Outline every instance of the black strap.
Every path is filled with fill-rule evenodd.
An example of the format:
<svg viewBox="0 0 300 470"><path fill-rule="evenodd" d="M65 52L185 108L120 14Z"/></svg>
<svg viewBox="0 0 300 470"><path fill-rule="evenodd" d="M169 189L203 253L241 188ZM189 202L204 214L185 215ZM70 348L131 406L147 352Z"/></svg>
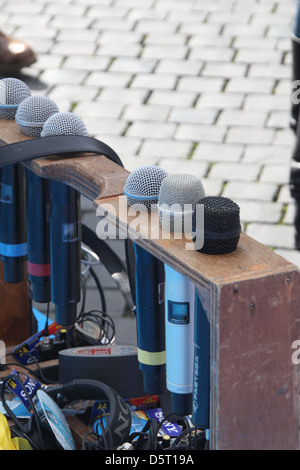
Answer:
<svg viewBox="0 0 300 470"><path fill-rule="evenodd" d="M48 156L59 155L74 153L93 153L103 155L122 167L123 165L121 160L114 150L113 150L106 144L94 138L84 136L70 135L55 135L57 136L40 137L6 145L0 146L0 169L7 166L28 161L36 158Z"/></svg>

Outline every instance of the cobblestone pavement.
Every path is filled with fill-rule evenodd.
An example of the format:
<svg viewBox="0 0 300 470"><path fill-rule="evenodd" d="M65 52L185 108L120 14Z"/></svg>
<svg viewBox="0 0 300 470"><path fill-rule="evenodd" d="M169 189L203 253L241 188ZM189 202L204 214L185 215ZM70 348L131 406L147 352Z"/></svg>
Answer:
<svg viewBox="0 0 300 470"><path fill-rule="evenodd" d="M300 266L300 252L294 250L293 205L288 189L289 167L295 137L289 127L291 80L291 49L290 36L296 4L295 0L58 0L0 0L0 15L3 31L26 40L38 54L38 63L22 71L19 77L29 84L34 94L45 94L54 100L62 111L72 111L84 120L91 135L109 144L120 156L126 168L130 170L147 163L157 164L172 172L196 173L202 180L207 194L227 196L239 203L244 232ZM84 216L93 224L93 214L89 205L83 201Z"/></svg>

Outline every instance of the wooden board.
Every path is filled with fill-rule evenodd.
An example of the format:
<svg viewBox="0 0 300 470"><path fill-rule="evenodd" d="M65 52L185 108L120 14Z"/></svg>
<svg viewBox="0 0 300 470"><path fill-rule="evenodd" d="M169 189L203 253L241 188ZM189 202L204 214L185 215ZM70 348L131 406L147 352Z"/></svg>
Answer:
<svg viewBox="0 0 300 470"><path fill-rule="evenodd" d="M125 183L129 173L128 171L102 155L88 154L77 154L64 157L58 156L43 157L26 162L25 166L33 171L40 176L46 178L61 181L73 187L89 199L93 201L98 199L115 195L122 194ZM22 135L14 121L4 120L0 120L0 139L7 144L29 140L30 138Z"/></svg>

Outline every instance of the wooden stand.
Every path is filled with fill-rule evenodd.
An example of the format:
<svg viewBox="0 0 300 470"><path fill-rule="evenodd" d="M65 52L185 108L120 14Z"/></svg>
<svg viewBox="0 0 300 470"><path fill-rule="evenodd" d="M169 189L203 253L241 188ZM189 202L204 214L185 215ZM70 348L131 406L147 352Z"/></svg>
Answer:
<svg viewBox="0 0 300 470"><path fill-rule="evenodd" d="M206 255L187 249L187 240L178 240L163 233L157 220L151 223L147 213L140 213L137 226L135 215L130 216L124 209L127 199L121 194L129 173L101 156L78 156L62 160L55 157L41 159L30 162L26 166L41 176L62 181L72 186L92 201L97 212L158 258L191 279L195 284L210 322L211 340L210 448L224 450L253 449L299 449L299 398L297 366L292 362L293 342L299 339L300 277L298 268L248 236L242 233L236 252L226 255ZM14 123L0 121L0 137L8 144L23 139ZM1 315L9 316L8 310Z"/></svg>

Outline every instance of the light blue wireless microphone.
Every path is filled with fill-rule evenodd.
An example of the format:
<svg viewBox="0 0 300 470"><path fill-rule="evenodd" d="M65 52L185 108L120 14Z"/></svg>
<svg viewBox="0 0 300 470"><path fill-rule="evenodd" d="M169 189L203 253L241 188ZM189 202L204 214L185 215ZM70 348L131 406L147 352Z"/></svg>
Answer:
<svg viewBox="0 0 300 470"><path fill-rule="evenodd" d="M171 393L171 404L172 412L182 416L191 414L192 410L194 338L195 298L195 287L194 283L171 267L165 264L165 324L166 346L166 378L167 388ZM204 195L204 190L201 180L194 175L186 174L174 174L166 176L161 185L158 201L158 209L161 225L163 230L176 233L176 237L187 236L187 232L192 230L193 215L195 211L195 205Z"/></svg>

